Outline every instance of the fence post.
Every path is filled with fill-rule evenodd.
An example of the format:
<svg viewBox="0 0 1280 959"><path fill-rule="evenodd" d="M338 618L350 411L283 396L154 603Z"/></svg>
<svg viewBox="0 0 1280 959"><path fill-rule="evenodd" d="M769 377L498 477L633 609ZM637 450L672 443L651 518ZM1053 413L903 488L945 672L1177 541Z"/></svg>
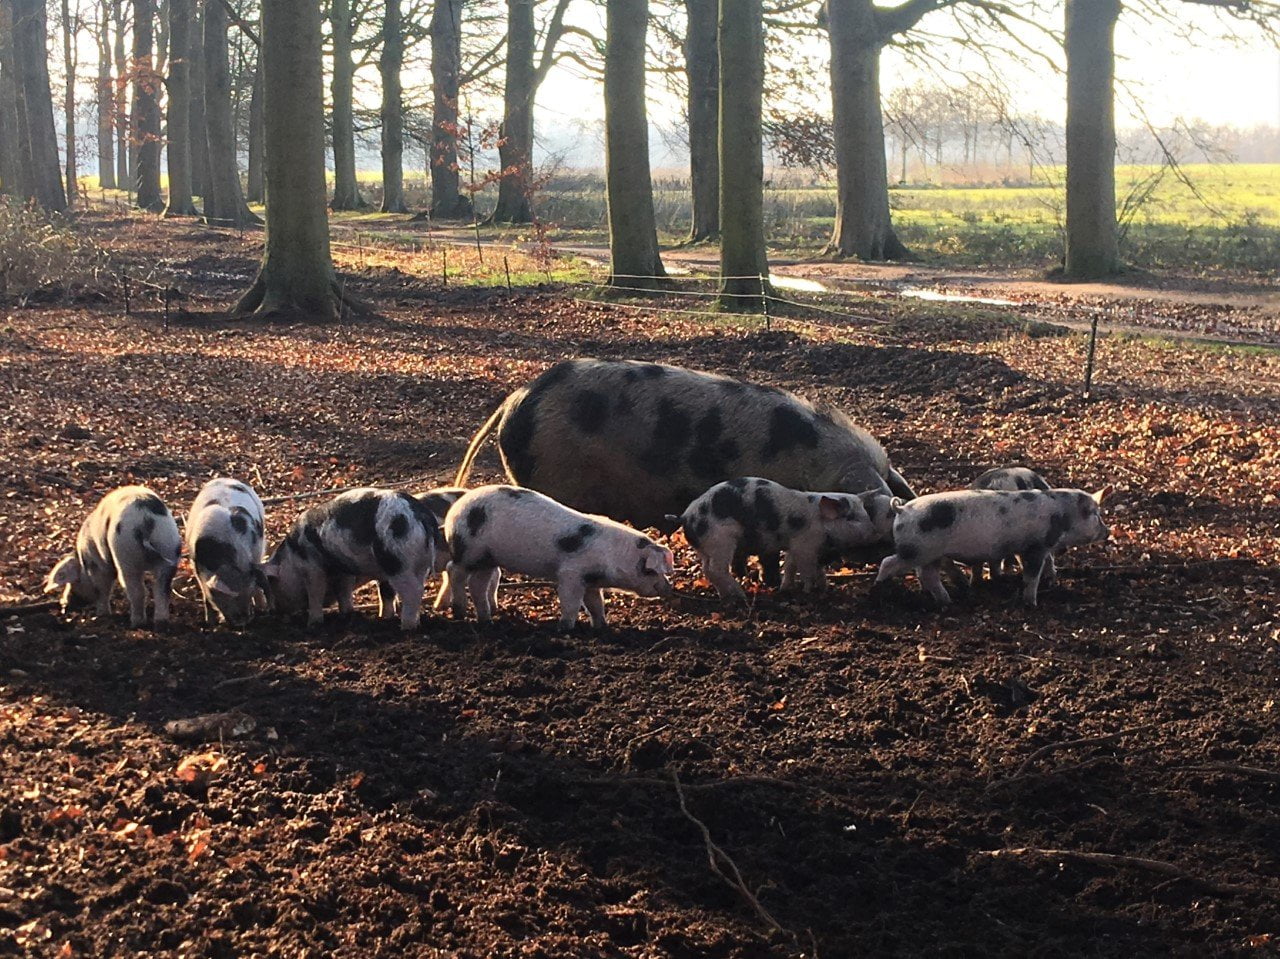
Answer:
<svg viewBox="0 0 1280 959"><path fill-rule="evenodd" d="M1091 398L1091 390L1094 367L1098 325L1098 317L1095 312L1091 320L1083 389L1083 398L1087 400Z"/></svg>
<svg viewBox="0 0 1280 959"><path fill-rule="evenodd" d="M766 292L766 277L763 273L759 275L760 289L760 293L763 309L765 319L766 331L771 331L771 316L770 312L769 299Z"/></svg>
<svg viewBox="0 0 1280 959"><path fill-rule="evenodd" d="M509 295L513 293L508 257L504 253L503 260L504 269L506 277L506 283Z"/></svg>

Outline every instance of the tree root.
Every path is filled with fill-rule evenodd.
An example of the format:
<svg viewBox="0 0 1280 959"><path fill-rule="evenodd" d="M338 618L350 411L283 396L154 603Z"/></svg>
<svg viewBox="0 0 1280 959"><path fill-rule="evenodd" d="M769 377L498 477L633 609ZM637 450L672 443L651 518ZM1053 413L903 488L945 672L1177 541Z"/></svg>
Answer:
<svg viewBox="0 0 1280 959"><path fill-rule="evenodd" d="M1056 751L1084 746L1099 745L1118 739L1131 734L1149 729L1160 724L1156 723L1149 723L1143 725L1122 730L1110 734L1048 744L1038 749L1028 756L1019 766L1008 782L1023 778L1026 772L1035 762ZM988 789L992 788L1003 783L997 782L991 784Z"/></svg>
<svg viewBox="0 0 1280 959"><path fill-rule="evenodd" d="M1280 782L1280 771L1262 768L1226 763L1206 763L1171 767L1171 771L1232 773L1240 775L1265 779L1275 782Z"/></svg>
<svg viewBox="0 0 1280 959"><path fill-rule="evenodd" d="M231 309L231 315L240 318L252 318L268 320L325 322L341 318L368 317L376 315L376 310L372 305L346 292L345 286L335 278L330 283L330 301L322 306L301 304L283 292L271 290L261 271L250 288Z"/></svg>
<svg viewBox="0 0 1280 959"><path fill-rule="evenodd" d="M23 616L60 608L60 602L56 600L45 600L30 603L7 606L0 606L0 618L11 616Z"/></svg>
<svg viewBox="0 0 1280 959"><path fill-rule="evenodd" d="M1015 858L1024 857L1068 860L1109 866L1134 868L1157 873L1197 884L1214 893L1225 896L1253 894L1259 891L1256 887L1234 884L1222 884L1196 876L1170 863L1158 860L1107 853L1036 847L1019 847L1006 849L978 851L978 855L991 858Z"/></svg>

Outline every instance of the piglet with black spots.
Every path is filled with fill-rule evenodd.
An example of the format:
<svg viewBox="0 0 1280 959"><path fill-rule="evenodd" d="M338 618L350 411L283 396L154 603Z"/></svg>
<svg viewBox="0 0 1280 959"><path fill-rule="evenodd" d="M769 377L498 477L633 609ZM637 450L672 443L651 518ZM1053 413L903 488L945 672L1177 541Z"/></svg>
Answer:
<svg viewBox="0 0 1280 959"><path fill-rule="evenodd" d="M207 621L211 605L223 622L241 624L248 620L255 605L264 606L267 583L262 570L264 547L264 507L256 492L245 483L229 478L217 478L207 483L199 492L187 517L186 542L204 602Z"/></svg>
<svg viewBox="0 0 1280 959"><path fill-rule="evenodd" d="M436 603L441 605L448 594L455 616L465 614L468 589L480 620L489 621L495 608L501 569L556 581L561 608L560 626L567 630L575 627L579 610L585 605L594 628L607 625L602 589L619 589L647 597L671 595L674 565L671 551L632 529L606 518L579 513L533 490L503 485L475 488L457 501L449 511L444 530L452 556L447 573L448 583Z"/></svg>
<svg viewBox="0 0 1280 959"><path fill-rule="evenodd" d="M1012 466L991 469L981 474L970 484L969 489L976 489L1012 491L1035 490L1046 491L1052 488L1048 481L1038 473L1026 467ZM1045 562L1042 578L1046 585L1052 585L1056 580L1056 565L1051 553ZM991 571L994 576L996 571L1005 572L1012 570L1014 557L1005 557L1000 563L992 566ZM980 564L974 569L976 578L981 578L985 564Z"/></svg>
<svg viewBox="0 0 1280 959"><path fill-rule="evenodd" d="M893 507L897 514L893 527L895 554L882 561L876 583L915 569L922 585L939 604L951 602L940 575L943 562L951 560L972 564L995 563L1008 556L1020 555L1023 565L1023 601L1035 607L1042 570L1051 550L1106 540L1110 534L1100 515L1100 506L1110 489L1091 494L1077 489L1007 491L971 490L926 495L905 504L895 500Z"/></svg>
<svg viewBox="0 0 1280 959"><path fill-rule="evenodd" d="M126 486L107 494L81 524L74 552L61 560L49 574L45 587L46 592L62 588L61 604L64 612L76 602L93 603L99 616L110 613L110 597L117 581L125 590L129 603L131 626L138 627L146 622L146 579L151 578L155 623L162 624L169 620L171 586L181 553L181 537L172 514L156 494L144 486Z"/></svg>
<svg viewBox="0 0 1280 959"><path fill-rule="evenodd" d="M822 565L851 550L889 537L893 520L889 496L873 492L856 495L836 492L802 492L760 477L744 477L717 484L692 502L681 517L667 516L669 523L683 527L688 542L697 550L703 572L726 603L745 603L746 597L731 571L736 560L744 554L760 556L768 584L770 570L779 551L787 551L780 585L786 591L798 586L806 592L825 588L826 580Z"/></svg>
<svg viewBox="0 0 1280 959"><path fill-rule="evenodd" d="M354 610L353 591L362 584L374 580L387 583L400 604L401 628L411 631L419 625L424 585L432 571L440 538L439 526L430 509L408 494L384 489L364 488L351 490L298 516L286 537L264 567L274 607L286 613L306 608L309 626L323 621L323 607L335 598L342 613ZM383 602L379 614L385 618L393 614L390 604Z"/></svg>
<svg viewBox="0 0 1280 959"><path fill-rule="evenodd" d="M468 490L461 487L439 487L415 495L415 499L431 511L442 532L448 509ZM436 544L435 557L431 576L443 574L450 559L449 552L442 533ZM384 580L379 580L380 603L383 610L391 609L395 601L395 594L389 583Z"/></svg>

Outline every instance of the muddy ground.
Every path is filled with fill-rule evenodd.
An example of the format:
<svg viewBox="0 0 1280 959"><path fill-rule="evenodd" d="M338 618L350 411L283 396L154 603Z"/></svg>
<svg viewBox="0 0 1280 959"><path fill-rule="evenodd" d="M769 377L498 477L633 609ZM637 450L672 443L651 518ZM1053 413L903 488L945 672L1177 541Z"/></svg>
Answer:
<svg viewBox="0 0 1280 959"><path fill-rule="evenodd" d="M995 320L896 317L874 329L785 321L771 332L571 300L554 291L462 291L389 270L351 274L348 288L381 307L382 317L322 327L229 322L218 313L253 272L256 241L178 224L100 222L139 269L159 251L189 297L164 326L157 294L137 292L130 317L117 299L5 308L0 330L0 603L29 604L92 502L113 485L145 481L180 511L209 475L235 474L273 498L343 485L447 479L474 429L507 391L565 355L647 358L735 374L842 405L883 439L899 469L923 492L965 484L987 466L1025 461L1062 485L1114 486L1112 543L1071 552L1037 610L1017 606L1014 580L980 584L945 611L928 606L911 580L873 596L870 566L838 571L827 596L789 599L760 589L748 613L721 612L682 549L679 597L667 604L614 596L608 633L557 634L554 596L544 585L512 583L495 626L433 616L411 637L361 611L308 635L297 623L263 617L241 632L204 624L185 573L169 630L128 629L120 599L113 617L0 612L0 954L52 956L527 957L1182 956L1274 954L1280 941L1280 357L1261 353L1105 339L1091 403L1077 395L1084 340L1073 335L1030 338ZM237 720L203 743L170 735L167 722L229 710ZM269 505L273 538L308 499ZM492 449L476 479L498 476Z"/></svg>

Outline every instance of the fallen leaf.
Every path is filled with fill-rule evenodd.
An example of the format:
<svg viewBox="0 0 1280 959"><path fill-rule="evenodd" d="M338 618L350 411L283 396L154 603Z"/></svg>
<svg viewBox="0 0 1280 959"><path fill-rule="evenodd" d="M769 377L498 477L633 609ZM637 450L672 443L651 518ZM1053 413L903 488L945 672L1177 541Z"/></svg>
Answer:
<svg viewBox="0 0 1280 959"><path fill-rule="evenodd" d="M364 781L366 777L364 771L358 771L348 781L349 788L357 790Z"/></svg>
<svg viewBox="0 0 1280 959"><path fill-rule="evenodd" d="M226 757L216 752L208 752L186 756L177 764L176 773L179 780L185 782L203 781L224 769L228 764Z"/></svg>
<svg viewBox="0 0 1280 959"><path fill-rule="evenodd" d="M68 806L55 810L46 817L46 822L51 825L57 825L66 822L70 822L82 818L85 813L83 808L76 806Z"/></svg>

